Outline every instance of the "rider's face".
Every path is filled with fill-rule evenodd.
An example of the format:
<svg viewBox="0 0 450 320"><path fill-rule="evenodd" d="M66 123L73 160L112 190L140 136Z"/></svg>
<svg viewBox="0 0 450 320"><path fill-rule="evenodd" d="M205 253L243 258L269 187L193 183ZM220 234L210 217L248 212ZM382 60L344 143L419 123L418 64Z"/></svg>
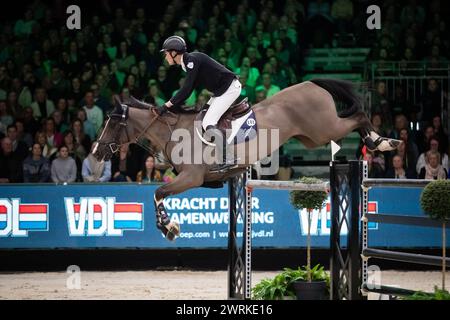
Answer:
<svg viewBox="0 0 450 320"><path fill-rule="evenodd" d="M169 65L175 65L176 63L175 64L174 58L173 60L169 51L164 51L164 57L166 61Z"/></svg>

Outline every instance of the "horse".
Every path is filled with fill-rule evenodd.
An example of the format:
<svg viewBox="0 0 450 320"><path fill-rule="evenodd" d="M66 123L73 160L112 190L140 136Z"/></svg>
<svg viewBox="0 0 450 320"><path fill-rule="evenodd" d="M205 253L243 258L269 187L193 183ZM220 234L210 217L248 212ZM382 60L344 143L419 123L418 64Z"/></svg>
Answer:
<svg viewBox="0 0 450 320"><path fill-rule="evenodd" d="M120 148L122 144L137 143L142 138L147 138L156 149L161 151L177 173L174 180L157 188L154 194L154 200L156 215L156 225L168 240L173 240L179 235L180 227L176 221L171 221L162 201L167 197L178 194L192 188L201 187L220 187L229 178L242 173L249 166L273 153L290 138L295 138L305 145L309 150L343 138L356 130L369 150L387 151L396 149L400 145L401 141L378 136L374 130L368 117L362 110L362 101L351 82L331 79L315 79L293 85L254 105L251 109L254 113L257 125L256 136L264 143L251 146L252 141L245 140L235 144L233 150L247 150L238 164L226 170L214 171L215 164L209 160L217 157L215 148L207 143L197 132L199 127L196 123L197 112L166 113L162 115L155 112L155 106L130 97L121 101L116 97L115 107L109 115L102 131L92 150L93 154L98 161L109 160ZM185 146L180 157L190 154L196 156L203 155L200 161L173 161L181 145ZM276 130L278 136L276 141L267 141L267 130ZM179 130L188 137L179 142ZM343 110L337 111L339 104L343 105Z"/></svg>

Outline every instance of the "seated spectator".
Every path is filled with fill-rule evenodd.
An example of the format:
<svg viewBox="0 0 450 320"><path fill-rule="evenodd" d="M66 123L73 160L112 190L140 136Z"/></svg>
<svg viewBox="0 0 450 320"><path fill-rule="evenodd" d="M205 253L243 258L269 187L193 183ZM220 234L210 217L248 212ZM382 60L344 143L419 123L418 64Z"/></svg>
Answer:
<svg viewBox="0 0 450 320"><path fill-rule="evenodd" d="M0 183L15 183L22 182L23 178L22 165L22 160L17 154L13 152L13 143L9 137L5 137L1 140L0 167Z"/></svg>
<svg viewBox="0 0 450 320"><path fill-rule="evenodd" d="M52 147L58 148L62 144L63 140L62 134L56 131L56 127L55 122L53 118L50 117L46 119L45 126L45 132L47 139L47 143Z"/></svg>
<svg viewBox="0 0 450 320"><path fill-rule="evenodd" d="M10 139L13 145L13 152L17 154L20 158L23 161L27 156L29 152L28 150L29 150L25 142L19 140L18 137L17 132L17 128L15 124L12 124L7 127L7 135Z"/></svg>
<svg viewBox="0 0 450 320"><path fill-rule="evenodd" d="M86 133L85 135L83 124L80 119L77 118L72 121L71 130L74 136L76 143L76 144L80 145L84 147L84 150L91 150L91 147L92 143L90 138Z"/></svg>
<svg viewBox="0 0 450 320"><path fill-rule="evenodd" d="M134 55L128 52L128 46L126 41L122 41L120 44L118 53L115 61L119 70L125 73L127 73L129 70L131 66L136 64L136 59Z"/></svg>
<svg viewBox="0 0 450 320"><path fill-rule="evenodd" d="M70 83L64 76L64 72L57 66L53 66L51 71L50 80L50 87L48 91L48 95L51 100L53 101L57 101L61 98L66 97L70 90Z"/></svg>
<svg viewBox="0 0 450 320"><path fill-rule="evenodd" d="M266 90L265 90L262 88L258 89L260 90L256 90L256 98L255 103L258 103L266 99L267 98L267 94Z"/></svg>
<svg viewBox="0 0 450 320"><path fill-rule="evenodd" d="M146 159L144 164L142 170L138 172L136 179L136 182L142 183L161 182L163 181L160 172L156 169L155 164L155 158L151 155L146 158Z"/></svg>
<svg viewBox="0 0 450 320"><path fill-rule="evenodd" d="M78 143L77 142L73 133L71 130L66 130L63 135L63 144L67 146L69 150L69 154L73 154L76 158L80 158L82 161L87 155L87 154L86 150L83 145L82 145Z"/></svg>
<svg viewBox="0 0 450 320"><path fill-rule="evenodd" d="M24 160L23 167L23 174L25 183L34 183L38 182L43 183L48 182L50 178L50 167L48 159L42 156L42 149L39 143L34 143L32 147L31 155Z"/></svg>
<svg viewBox="0 0 450 320"><path fill-rule="evenodd" d="M75 160L69 156L69 152L67 147L63 145L63 146L59 147L58 152L58 158L52 161L51 168L51 180L56 183L71 183L76 181L77 177L77 169Z"/></svg>
<svg viewBox="0 0 450 320"><path fill-rule="evenodd" d="M82 108L86 111L87 118L93 125L96 132L99 130L103 123L104 118L103 116L103 112L95 103L94 99L94 95L92 91L87 91L85 95L85 101L86 105Z"/></svg>
<svg viewBox="0 0 450 320"><path fill-rule="evenodd" d="M20 141L24 142L27 147L27 149L31 149L31 148L33 144L33 138L31 134L27 132L25 132L23 120L19 118L18 120L17 118L14 124L15 124L17 129L17 139Z"/></svg>
<svg viewBox="0 0 450 320"><path fill-rule="evenodd" d="M280 91L280 88L277 86L272 84L272 80L270 74L268 73L264 73L262 76L262 85L256 87L255 91L265 90L267 98L268 98L274 95Z"/></svg>
<svg viewBox="0 0 450 320"><path fill-rule="evenodd" d="M253 104L255 101L256 100L255 95L255 88L247 84L248 75L246 71L242 71L240 77L239 81L240 80L242 87L240 97L242 99L246 97L247 97L249 102Z"/></svg>
<svg viewBox="0 0 450 320"><path fill-rule="evenodd" d="M94 141L96 137L96 131L93 124L87 119L87 114L85 110L85 109L82 108L77 111L77 117L81 122L83 125L84 133L89 137L91 141Z"/></svg>
<svg viewBox="0 0 450 320"><path fill-rule="evenodd" d="M382 167L376 162L373 161L374 156L373 155L371 152L366 152L365 157L364 155L364 160L367 161L368 167L368 177L371 178L382 178L384 175L384 171Z"/></svg>
<svg viewBox="0 0 450 320"><path fill-rule="evenodd" d="M436 79L429 79L427 89L421 98L422 102L422 115L421 120L424 122L431 123L434 116L440 116L441 112L441 91L438 83Z"/></svg>
<svg viewBox="0 0 450 320"><path fill-rule="evenodd" d="M438 138L436 136L432 136L429 141L429 145L426 152L422 153L418 158L417 162L416 167L417 174L420 174L421 170L426 166L426 153L431 150L431 151L435 151L439 153L440 164L447 170L448 170L449 166L448 155L445 153L440 153L439 150L439 146L440 142Z"/></svg>
<svg viewBox="0 0 450 320"><path fill-rule="evenodd" d="M387 136L387 134L385 129L385 125L382 120L382 114L377 112L374 112L372 115L371 120L372 126L375 132L379 135L383 137Z"/></svg>
<svg viewBox="0 0 450 320"><path fill-rule="evenodd" d="M401 129L399 133L400 135L400 140L402 140L405 145L407 154L411 160L415 160L418 159L419 155L418 147L411 136L410 132L406 129ZM414 166L415 166L415 161L413 165L412 161L410 164Z"/></svg>
<svg viewBox="0 0 450 320"><path fill-rule="evenodd" d="M39 144L41 147L43 157L48 158L51 162L56 156L56 154L58 149L48 144L47 139L47 137L45 133L41 131L38 131L35 136L35 138L34 142Z"/></svg>
<svg viewBox="0 0 450 320"><path fill-rule="evenodd" d="M382 107L381 107L383 103L389 103L389 100L387 96L386 85L387 84L383 81L379 81L376 85L376 90L373 94L372 101L372 113L382 113Z"/></svg>
<svg viewBox="0 0 450 320"><path fill-rule="evenodd" d="M421 154L429 150L430 139L433 137L434 133L434 129L432 125L428 125L422 131L419 135L418 140L418 144L419 154Z"/></svg>
<svg viewBox="0 0 450 320"><path fill-rule="evenodd" d="M83 146L76 143L76 141L73 134L70 130L66 130L68 131L64 132L63 139L63 144L67 147L69 152L69 156L73 158L75 160L77 168L77 181L82 181L81 168L82 170L82 163L86 156L86 152Z"/></svg>
<svg viewBox="0 0 450 320"><path fill-rule="evenodd" d="M101 89L99 84L95 83L91 85L90 89L93 93L94 99L94 103L102 110L104 114L110 111L110 110L112 106L110 102L104 97L101 94ZM95 80L101 79L101 75L98 75L98 79ZM106 87L102 90L106 92ZM106 93L109 95L110 97L110 93Z"/></svg>
<svg viewBox="0 0 450 320"><path fill-rule="evenodd" d="M65 122L63 116L62 112L58 110L55 110L51 115L55 123L55 128L57 132L61 133L65 132L68 128L68 123Z"/></svg>
<svg viewBox="0 0 450 320"><path fill-rule="evenodd" d="M35 101L31 103L31 107L33 111L33 117L39 120L39 119L46 118L50 117L53 112L55 109L54 103L51 100L47 99L47 94L45 89L43 88L37 88L35 91L35 95L34 97Z"/></svg>
<svg viewBox="0 0 450 320"><path fill-rule="evenodd" d="M449 152L448 147L448 135L442 125L441 119L440 116L434 116L432 120L432 125L434 130L434 134L439 140L440 144L439 148L439 152L444 153L445 153Z"/></svg>
<svg viewBox="0 0 450 320"><path fill-rule="evenodd" d="M70 111L69 108L68 100L64 98L61 98L57 100L56 111L57 111L61 112L62 118L62 123L69 124L71 121L71 116L72 116ZM60 130L60 132L64 132L62 131Z"/></svg>
<svg viewBox="0 0 450 320"><path fill-rule="evenodd" d="M431 150L429 151L428 151L426 156L427 160L427 164L421 170L419 174L419 179L432 179L434 180L447 179L447 171L440 163L440 155L437 151Z"/></svg>
<svg viewBox="0 0 450 320"><path fill-rule="evenodd" d="M387 171L385 176L386 178L405 179L412 179L416 178L415 172L412 170L405 171L404 165L402 157L398 155L394 155L392 159L392 167L390 167Z"/></svg>
<svg viewBox="0 0 450 320"><path fill-rule="evenodd" d="M150 80L149 83L149 88L148 93L144 99L144 101L149 102L153 101L153 103L157 106L162 106L165 102L161 95L158 84L154 80Z"/></svg>
<svg viewBox="0 0 450 320"><path fill-rule="evenodd" d="M108 182L111 178L111 161L103 161L99 162L90 152L89 154L84 160L82 166L82 176L84 182Z"/></svg>
<svg viewBox="0 0 450 320"><path fill-rule="evenodd" d="M37 22L37 21L33 19L33 10L30 8L26 9L26 10L24 14L24 18L17 20L14 26L14 35L20 38L25 38L31 35L34 27Z"/></svg>
<svg viewBox="0 0 450 320"><path fill-rule="evenodd" d="M259 78L260 74L258 68L252 67L250 61L249 57L243 57L242 62L240 67L233 71L239 75L243 72L246 72L247 76L247 85L254 87L256 86L257 80Z"/></svg>
<svg viewBox="0 0 450 320"><path fill-rule="evenodd" d="M34 137L36 133L40 130L40 125L38 121L33 117L33 111L31 107L26 107L23 112L23 117L24 131L30 133L31 136Z"/></svg>
<svg viewBox="0 0 450 320"><path fill-rule="evenodd" d="M75 101L75 105L78 107L81 106L81 102L83 98L83 92L81 88L81 82L79 78L78 77L74 77L71 82L72 87L71 88L68 95L68 99L71 99Z"/></svg>
<svg viewBox="0 0 450 320"><path fill-rule="evenodd" d="M5 128L12 124L14 121L14 119L12 113L8 110L7 105L5 100L0 100L0 122Z"/></svg>
<svg viewBox="0 0 450 320"><path fill-rule="evenodd" d="M129 145L125 144L121 145L119 153L114 154L113 158L111 159L112 175L112 181L117 182L132 182L131 176L133 176L130 171L131 162L133 161L131 155L129 152Z"/></svg>
<svg viewBox="0 0 450 320"><path fill-rule="evenodd" d="M399 114L395 116L395 119L394 130L391 131L389 135L389 138L396 139L400 140L400 131L403 129L408 129L408 120L405 115L401 114Z"/></svg>
<svg viewBox="0 0 450 320"><path fill-rule="evenodd" d="M129 92L131 96L133 96L138 99L142 99L143 95L143 93L140 88L136 82L136 76L132 74L128 74L125 81L124 88L128 89Z"/></svg>
<svg viewBox="0 0 450 320"><path fill-rule="evenodd" d="M353 18L353 3L349 0L337 0L332 4L331 11L331 17L333 17L337 26L338 31L342 34L344 34L351 31L352 22Z"/></svg>

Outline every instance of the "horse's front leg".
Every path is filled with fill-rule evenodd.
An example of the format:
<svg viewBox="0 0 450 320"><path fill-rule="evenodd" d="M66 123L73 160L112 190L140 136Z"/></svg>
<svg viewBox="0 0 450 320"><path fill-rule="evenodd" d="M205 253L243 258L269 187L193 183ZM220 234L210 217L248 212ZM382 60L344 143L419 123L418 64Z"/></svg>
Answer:
<svg viewBox="0 0 450 320"><path fill-rule="evenodd" d="M179 224L175 221L171 221L162 201L168 196L178 194L192 188L198 187L202 185L204 180L203 170L199 169L194 169L190 170L184 170L171 182L156 189L154 196L154 200L156 212L156 222L157 226L169 241L173 241L180 232Z"/></svg>

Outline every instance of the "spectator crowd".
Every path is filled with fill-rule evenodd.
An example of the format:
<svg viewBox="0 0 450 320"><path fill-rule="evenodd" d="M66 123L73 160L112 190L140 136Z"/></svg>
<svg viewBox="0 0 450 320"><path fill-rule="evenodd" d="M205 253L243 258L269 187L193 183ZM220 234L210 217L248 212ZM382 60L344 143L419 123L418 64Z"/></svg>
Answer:
<svg viewBox="0 0 450 320"><path fill-rule="evenodd" d="M65 1L54 1L52 6L41 0L27 1L21 17L9 17L0 23L0 183L33 182L148 182L170 181L174 175L170 168L161 165L137 145L123 146L111 161L99 163L89 153L112 105L113 95L132 96L160 106L177 92L184 83L183 73L180 68L167 68L159 51L165 38L174 34L186 39L189 51L201 51L211 56L239 75L242 86L242 96L248 97L251 103L257 103L300 81L303 51L312 46L327 46L331 41L329 30L336 29L339 33L358 32L363 12L354 8L364 6L364 1L355 3L349 0L317 1L306 2L297 0L273 1L192 1L174 0L160 8L161 14L149 15L154 3L98 1L96 10L82 11L82 30L68 30L65 21L67 15L58 15L57 6ZM370 164L371 176L442 178L448 175L448 139L440 118L442 106L440 83L431 79L418 111L399 96L394 102L388 99L382 82L378 85L373 107L372 121L378 133L405 140L404 147L391 154L364 153ZM421 56L433 62L447 59L449 50L445 21L440 14L440 1L434 0L425 8L411 0L403 8L394 0L382 4L387 13L373 51L376 58L416 59ZM182 108L200 110L211 95L207 90L195 90ZM389 37L399 40L401 34L406 35L405 44L396 48ZM420 131L411 131L410 122L418 120L423 125ZM365 37L359 37L363 46Z"/></svg>

